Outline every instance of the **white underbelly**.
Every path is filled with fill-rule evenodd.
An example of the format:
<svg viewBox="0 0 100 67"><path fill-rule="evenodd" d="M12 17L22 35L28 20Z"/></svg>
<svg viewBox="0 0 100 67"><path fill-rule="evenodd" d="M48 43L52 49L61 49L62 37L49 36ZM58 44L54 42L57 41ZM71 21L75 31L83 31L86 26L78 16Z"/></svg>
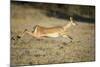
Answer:
<svg viewBox="0 0 100 67"><path fill-rule="evenodd" d="M51 37L59 37L59 34L57 33L52 33L50 34L46 34L46 36Z"/></svg>

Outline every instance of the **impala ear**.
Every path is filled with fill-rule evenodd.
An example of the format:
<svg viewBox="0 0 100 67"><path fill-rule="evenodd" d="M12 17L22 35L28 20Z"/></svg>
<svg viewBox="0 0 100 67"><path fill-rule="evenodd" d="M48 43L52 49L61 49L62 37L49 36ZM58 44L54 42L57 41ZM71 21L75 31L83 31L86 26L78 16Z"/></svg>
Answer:
<svg viewBox="0 0 100 67"><path fill-rule="evenodd" d="M71 17L70 16L70 21L73 22L73 18Z"/></svg>

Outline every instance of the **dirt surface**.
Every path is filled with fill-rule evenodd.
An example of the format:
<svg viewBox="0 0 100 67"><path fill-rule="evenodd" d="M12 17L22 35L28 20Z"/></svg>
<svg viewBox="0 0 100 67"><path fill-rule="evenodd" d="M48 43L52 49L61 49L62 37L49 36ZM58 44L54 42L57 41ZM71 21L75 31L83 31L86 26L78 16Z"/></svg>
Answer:
<svg viewBox="0 0 100 67"><path fill-rule="evenodd" d="M94 61L95 59L95 36L94 38L95 30L95 25L94 23L82 22L77 22L78 25L74 27L72 27L66 31L73 39L74 40L70 40L69 38L56 37L58 38L48 38L40 40L36 40L38 39L32 37L32 36L26 34L25 36L19 39L18 40L17 35L23 34L21 33L25 30L23 29L29 29L27 30L32 31L34 26L38 24L39 25L48 27L53 26L62 25L66 24L68 20L58 19L59 18L50 17L46 16L41 9L38 9L31 7L21 5L13 4L11 6L11 65L29 65L46 64L63 63L75 62L79 62Z"/></svg>

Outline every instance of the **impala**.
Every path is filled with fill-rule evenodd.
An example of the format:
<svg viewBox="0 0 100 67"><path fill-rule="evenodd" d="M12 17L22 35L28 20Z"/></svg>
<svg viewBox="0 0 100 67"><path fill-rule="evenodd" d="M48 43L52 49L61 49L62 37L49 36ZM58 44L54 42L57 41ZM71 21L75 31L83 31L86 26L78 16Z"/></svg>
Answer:
<svg viewBox="0 0 100 67"><path fill-rule="evenodd" d="M21 36L18 36L19 38L23 36L24 36L25 32L26 33L38 39L40 39L44 37L57 37L61 36L66 38L67 37L71 39L73 39L68 35L66 34L66 30L71 27L76 25L75 21L74 23L72 17L70 17L70 21L66 24L62 26L49 27L45 27L38 25L35 26L33 31L31 32L29 32L26 28L25 30Z"/></svg>

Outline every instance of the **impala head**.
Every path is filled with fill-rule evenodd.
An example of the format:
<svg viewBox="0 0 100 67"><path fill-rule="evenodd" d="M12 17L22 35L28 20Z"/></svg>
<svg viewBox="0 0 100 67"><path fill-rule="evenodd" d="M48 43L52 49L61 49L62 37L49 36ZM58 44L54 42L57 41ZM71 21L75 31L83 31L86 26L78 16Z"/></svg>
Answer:
<svg viewBox="0 0 100 67"><path fill-rule="evenodd" d="M71 25L76 26L77 25L74 21L73 23L73 19L74 18L70 17L70 21Z"/></svg>

